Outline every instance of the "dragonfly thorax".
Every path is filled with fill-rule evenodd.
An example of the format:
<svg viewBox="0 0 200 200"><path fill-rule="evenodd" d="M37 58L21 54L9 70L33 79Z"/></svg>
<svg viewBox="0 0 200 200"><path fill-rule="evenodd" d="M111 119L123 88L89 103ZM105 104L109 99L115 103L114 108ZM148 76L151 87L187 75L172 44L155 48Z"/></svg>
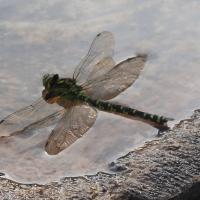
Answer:
<svg viewBox="0 0 200 200"><path fill-rule="evenodd" d="M82 87L77 85L76 82L76 80L71 78L59 78L59 76L58 74L54 74L50 75L51 74L47 74L43 76L43 85L45 88L42 93L42 95L45 101L52 104L53 103L60 101L60 99L64 99L73 101L80 92L81 92L82 88Z"/></svg>

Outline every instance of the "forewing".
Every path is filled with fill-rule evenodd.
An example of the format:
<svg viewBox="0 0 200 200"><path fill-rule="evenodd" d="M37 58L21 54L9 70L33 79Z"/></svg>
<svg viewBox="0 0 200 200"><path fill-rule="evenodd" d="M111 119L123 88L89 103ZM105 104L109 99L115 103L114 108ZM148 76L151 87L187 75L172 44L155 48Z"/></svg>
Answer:
<svg viewBox="0 0 200 200"><path fill-rule="evenodd" d="M99 77L101 77L106 74L113 68L114 68L115 64L115 63L112 57L107 57L105 58L104 58L95 65L92 70L89 74L87 81L82 86L82 87L86 87L94 82L96 81L94 80L98 80Z"/></svg>
<svg viewBox="0 0 200 200"><path fill-rule="evenodd" d="M0 137L3 136L9 136L13 134L11 133L23 131L25 129L30 125L40 123L40 125L45 118L45 117L51 115L56 112L62 109L61 107L54 105L47 104L42 98L40 98L32 104L15 112L12 114L11 114L5 118L0 122Z"/></svg>
<svg viewBox="0 0 200 200"><path fill-rule="evenodd" d="M147 57L146 55L138 55L138 56L130 58L121 62L114 67L105 74L90 81L85 83L86 86L84 87L85 93L94 99L108 100L115 97L126 89L133 84L138 77L141 71L144 67Z"/></svg>
<svg viewBox="0 0 200 200"><path fill-rule="evenodd" d="M16 131L10 134L11 136L18 135L19 137L23 137L23 138L28 136L29 138L31 135L31 131L37 129L43 128L53 125L61 119L65 111L65 109L61 109L63 110L60 110L51 114L46 117L43 118L24 127L22 130Z"/></svg>
<svg viewBox="0 0 200 200"><path fill-rule="evenodd" d="M63 117L58 123L55 128L50 135L47 142L45 146L45 149L48 154L53 155L57 154L61 151L65 149L75 142L78 139L83 136L83 134L87 132L87 131L94 123L96 119L97 113L95 109L87 105L74 105L74 106L66 110L66 112Z"/></svg>
<svg viewBox="0 0 200 200"><path fill-rule="evenodd" d="M84 57L76 68L73 76L77 81L78 84L82 84L88 80L89 75L92 71L94 66L100 61L104 58L108 57L112 57L114 50L114 38L113 34L107 31L105 31L98 34L93 41L87 54L86 57Z"/></svg>

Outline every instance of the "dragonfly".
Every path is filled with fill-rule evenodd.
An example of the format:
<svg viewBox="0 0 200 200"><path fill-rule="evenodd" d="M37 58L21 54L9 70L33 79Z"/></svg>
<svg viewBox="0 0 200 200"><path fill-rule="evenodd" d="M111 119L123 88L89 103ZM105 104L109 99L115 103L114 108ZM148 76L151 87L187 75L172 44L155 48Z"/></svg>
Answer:
<svg viewBox="0 0 200 200"><path fill-rule="evenodd" d="M109 100L117 96L133 84L139 76L140 72L142 71L147 60L147 55L143 54L138 54L137 56L126 59L116 64L113 59L114 47L114 37L112 33L107 31L105 31L96 35L87 54L76 67L72 78L61 77L57 74L45 74L42 80L44 88L42 92L42 97L30 105L17 111L3 119L0 123L1 137L9 137L28 132L31 130L37 129L53 125L55 126L48 138L44 147L46 152L51 155L55 155L67 148L80 138L92 127L96 120L97 116L97 110L116 114L128 118L144 122L161 131L164 131L169 129L167 122L173 119L141 111Z"/></svg>

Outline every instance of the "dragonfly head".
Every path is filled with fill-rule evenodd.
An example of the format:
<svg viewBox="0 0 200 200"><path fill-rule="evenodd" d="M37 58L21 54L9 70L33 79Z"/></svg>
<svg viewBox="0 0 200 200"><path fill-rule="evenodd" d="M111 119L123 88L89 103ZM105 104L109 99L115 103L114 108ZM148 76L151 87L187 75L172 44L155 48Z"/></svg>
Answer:
<svg viewBox="0 0 200 200"><path fill-rule="evenodd" d="M45 74L42 79L43 85L45 89L43 90L42 95L44 99L45 100L49 103L53 103L57 101L56 100L59 96L54 92L53 92L56 86L59 79L59 75L57 74Z"/></svg>
<svg viewBox="0 0 200 200"><path fill-rule="evenodd" d="M45 74L43 77L42 82L43 80L43 86L48 89L54 86L58 80L59 79L59 75L57 74Z"/></svg>
<svg viewBox="0 0 200 200"><path fill-rule="evenodd" d="M67 99L70 100L74 98L74 97L81 89L81 87L77 85L75 80L70 78L59 78L59 75L57 74L47 74L43 76L43 85L45 89L43 90L42 95L44 100L51 104L57 102L61 99L60 98L64 96L66 100Z"/></svg>

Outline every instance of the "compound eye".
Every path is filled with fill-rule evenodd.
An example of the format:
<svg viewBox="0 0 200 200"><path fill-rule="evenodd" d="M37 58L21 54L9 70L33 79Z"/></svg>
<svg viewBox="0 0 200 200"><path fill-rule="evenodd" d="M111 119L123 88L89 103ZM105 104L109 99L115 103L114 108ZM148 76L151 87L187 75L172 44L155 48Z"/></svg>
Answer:
<svg viewBox="0 0 200 200"><path fill-rule="evenodd" d="M53 77L53 79L58 80L59 79L59 75L57 74L56 73Z"/></svg>
<svg viewBox="0 0 200 200"><path fill-rule="evenodd" d="M54 74L56 75L53 75L52 80L51 78L50 85L51 87L55 86L55 85L57 82L59 78L58 74Z"/></svg>
<svg viewBox="0 0 200 200"><path fill-rule="evenodd" d="M45 74L43 77L42 82L43 80L43 86L46 87L50 76L49 74Z"/></svg>

